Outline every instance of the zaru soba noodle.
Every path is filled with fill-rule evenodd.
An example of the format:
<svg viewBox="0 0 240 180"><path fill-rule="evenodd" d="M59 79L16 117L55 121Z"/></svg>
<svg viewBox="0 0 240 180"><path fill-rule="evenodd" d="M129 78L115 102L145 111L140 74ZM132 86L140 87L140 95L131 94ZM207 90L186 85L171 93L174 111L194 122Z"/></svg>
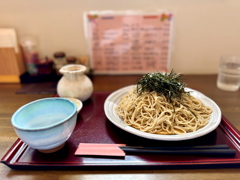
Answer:
<svg viewBox="0 0 240 180"><path fill-rule="evenodd" d="M207 125L211 115L212 109L206 106L198 99L190 95L190 93L185 91L185 83L182 82L180 74L176 74L172 70L171 73L149 73L143 76L138 82L136 87L125 96L121 98L120 102L116 108L116 112L125 123L126 124L144 132L156 134L170 135L171 134L183 134L196 131L201 128Z"/></svg>

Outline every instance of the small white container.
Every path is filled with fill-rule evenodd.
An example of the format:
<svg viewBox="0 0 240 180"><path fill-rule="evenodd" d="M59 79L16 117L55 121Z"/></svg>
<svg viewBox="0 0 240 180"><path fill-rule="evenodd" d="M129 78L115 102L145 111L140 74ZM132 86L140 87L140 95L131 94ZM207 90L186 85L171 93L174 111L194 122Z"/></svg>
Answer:
<svg viewBox="0 0 240 180"><path fill-rule="evenodd" d="M60 97L69 97L78 99L82 101L83 102L90 98L91 94L92 96L93 89L93 85L90 79L84 74L86 70L86 67L82 65L74 64L70 65L67 65L61 68L60 71L63 75L61 79L59 81L57 87L57 92Z"/></svg>

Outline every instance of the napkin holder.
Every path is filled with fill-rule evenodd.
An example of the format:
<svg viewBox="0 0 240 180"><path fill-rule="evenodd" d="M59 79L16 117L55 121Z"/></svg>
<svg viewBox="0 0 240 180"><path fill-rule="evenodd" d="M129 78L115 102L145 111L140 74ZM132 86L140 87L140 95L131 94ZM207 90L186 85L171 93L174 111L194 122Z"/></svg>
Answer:
<svg viewBox="0 0 240 180"><path fill-rule="evenodd" d="M0 27L0 83L16 83L20 82L20 75L21 75L26 72L26 68L25 63L22 56L22 52L20 47L17 42L15 32L13 29L1 29Z"/></svg>

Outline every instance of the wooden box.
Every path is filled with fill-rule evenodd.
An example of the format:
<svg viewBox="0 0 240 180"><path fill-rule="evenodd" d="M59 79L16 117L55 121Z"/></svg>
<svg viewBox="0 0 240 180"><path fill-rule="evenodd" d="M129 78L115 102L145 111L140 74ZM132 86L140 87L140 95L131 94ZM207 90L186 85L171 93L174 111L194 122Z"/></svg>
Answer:
<svg viewBox="0 0 240 180"><path fill-rule="evenodd" d="M26 66L22 56L22 54L20 50L18 53L15 52L13 47L3 47L5 48L0 48L0 83L16 83L20 82L20 75L21 75L26 72Z"/></svg>

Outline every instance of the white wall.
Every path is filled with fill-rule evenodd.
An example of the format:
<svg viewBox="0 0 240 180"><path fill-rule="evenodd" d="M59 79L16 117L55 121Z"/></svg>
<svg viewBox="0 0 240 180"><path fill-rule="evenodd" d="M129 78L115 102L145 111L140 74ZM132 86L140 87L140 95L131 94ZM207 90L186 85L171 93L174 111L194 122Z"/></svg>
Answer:
<svg viewBox="0 0 240 180"><path fill-rule="evenodd" d="M175 15L174 28L174 36L172 62L172 67L177 72L188 74L209 74L217 72L218 60L221 55L231 54L240 55L240 0L0 0L0 28L15 28L19 38L27 33L39 36L40 46L40 55L52 57L53 52L61 50L65 51L69 55L74 55L76 56L85 55L87 51L84 35L82 12L90 10L145 10L168 9L172 11Z"/></svg>

